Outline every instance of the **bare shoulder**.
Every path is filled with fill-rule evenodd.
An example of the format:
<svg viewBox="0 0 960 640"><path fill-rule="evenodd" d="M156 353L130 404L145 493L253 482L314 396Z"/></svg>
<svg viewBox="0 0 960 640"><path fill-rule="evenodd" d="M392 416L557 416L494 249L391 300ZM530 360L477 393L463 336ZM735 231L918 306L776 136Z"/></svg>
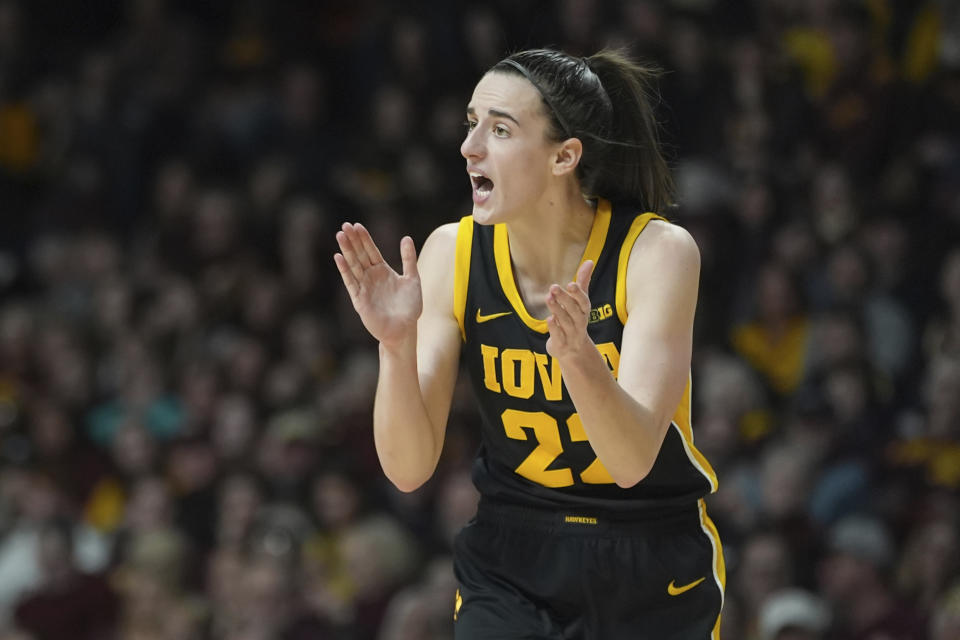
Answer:
<svg viewBox="0 0 960 640"><path fill-rule="evenodd" d="M452 313L454 280L454 269L458 223L449 223L440 226L430 233L423 246L418 259L418 269L425 301L429 303L425 309Z"/></svg>
<svg viewBox="0 0 960 640"><path fill-rule="evenodd" d="M660 269L670 265L681 267L699 269L700 261L700 252L695 240L687 230L677 225L661 220L652 220L638 237L631 252L630 265L637 263L643 265L659 265Z"/></svg>
<svg viewBox="0 0 960 640"><path fill-rule="evenodd" d="M455 222L441 225L432 231L425 242L420 255L421 260L437 260L441 261L448 258L452 260L455 252L457 235L459 224Z"/></svg>
<svg viewBox="0 0 960 640"><path fill-rule="evenodd" d="M686 307L694 307L699 287L700 265L700 252L695 240L685 228L663 221L655 220L650 222L637 239L631 251L626 277L627 309L631 310L636 302L648 307L656 300L669 304L679 304Z"/></svg>

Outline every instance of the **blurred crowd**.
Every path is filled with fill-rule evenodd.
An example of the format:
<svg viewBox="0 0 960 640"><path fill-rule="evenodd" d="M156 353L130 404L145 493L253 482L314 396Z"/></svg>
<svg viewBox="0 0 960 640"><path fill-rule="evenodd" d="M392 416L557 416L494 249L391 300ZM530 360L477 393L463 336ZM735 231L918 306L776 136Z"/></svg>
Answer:
<svg viewBox="0 0 960 640"><path fill-rule="evenodd" d="M661 66L658 113L678 186L678 206L666 214L693 233L704 257L693 366L695 439L721 478L707 505L721 533L728 571L722 636L729 640L960 639L960 3L944 0L493 0L473 3L306 0L84 0L0 0L0 640L438 640L451 638L454 591L449 542L477 505L468 467L478 443L478 419L468 389L458 388L440 466L426 487L407 495L388 486L376 462L370 421L378 352L348 305L333 264L334 234L341 220L363 221L395 264L401 234L422 242L431 228L470 212L469 183L458 151L465 105L481 73L511 50L550 45L580 56L614 45Z"/></svg>

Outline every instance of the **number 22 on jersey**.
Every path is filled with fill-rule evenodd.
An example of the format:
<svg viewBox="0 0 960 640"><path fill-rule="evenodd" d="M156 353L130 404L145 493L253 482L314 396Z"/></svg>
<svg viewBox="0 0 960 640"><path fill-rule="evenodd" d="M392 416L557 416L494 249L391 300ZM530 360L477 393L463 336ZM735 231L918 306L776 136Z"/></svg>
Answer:
<svg viewBox="0 0 960 640"><path fill-rule="evenodd" d="M517 440L527 440L528 436L525 427L532 429L537 445L515 470L516 473L532 481L547 487L556 488L568 487L574 485L573 470L569 468L550 469L551 464L561 455L563 450L558 421L552 416L542 411L534 412L511 409L507 409L500 415L507 437ZM597 457L579 475L582 482L588 484L610 484L615 482ZM572 442L580 442L587 441L587 436L581 420L577 413L573 413L565 422Z"/></svg>

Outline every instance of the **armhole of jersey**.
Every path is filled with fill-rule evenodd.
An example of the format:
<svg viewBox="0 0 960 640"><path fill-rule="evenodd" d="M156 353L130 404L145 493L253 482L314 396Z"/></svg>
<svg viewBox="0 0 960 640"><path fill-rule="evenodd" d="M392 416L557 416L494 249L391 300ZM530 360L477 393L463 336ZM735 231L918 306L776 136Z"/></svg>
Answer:
<svg viewBox="0 0 960 640"><path fill-rule="evenodd" d="M716 474L709 462L694 445L691 419L692 415L692 375L688 373L688 378L682 398L672 418L671 425L677 429L690 464L708 481L710 493L716 492L718 485ZM625 325L628 317L626 306L626 291L627 269L630 256L637 238L651 220L658 219L666 221L663 217L653 213L645 213L636 217L627 233L620 251L616 284L616 310L621 323Z"/></svg>
<svg viewBox="0 0 960 640"><path fill-rule="evenodd" d="M471 258L473 227L472 216L466 216L460 219L457 234L455 252L453 307L460 331L462 340L466 342L465 327L465 310Z"/></svg>
<svg viewBox="0 0 960 640"><path fill-rule="evenodd" d="M636 240L649 221L654 219L667 220L661 216L648 212L636 217L628 231L621 247L619 256L616 283L615 306L620 323L625 325L628 317L626 301L626 287L627 269L631 253Z"/></svg>
<svg viewBox="0 0 960 640"><path fill-rule="evenodd" d="M674 413L672 424L679 432L685 452L691 465L707 480L710 488L710 493L716 493L718 486L718 481L716 473L707 459L695 446L692 428L692 373L688 373L688 380L680 403Z"/></svg>

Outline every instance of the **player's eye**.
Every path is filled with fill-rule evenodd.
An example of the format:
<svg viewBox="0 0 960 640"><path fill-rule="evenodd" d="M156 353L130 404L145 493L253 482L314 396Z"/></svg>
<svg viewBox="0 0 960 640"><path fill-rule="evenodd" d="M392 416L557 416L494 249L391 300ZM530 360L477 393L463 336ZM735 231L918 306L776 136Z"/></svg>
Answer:
<svg viewBox="0 0 960 640"><path fill-rule="evenodd" d="M494 132L496 136L501 137L505 137L509 135L509 129L503 125L498 124L494 128Z"/></svg>
<svg viewBox="0 0 960 640"><path fill-rule="evenodd" d="M468 132L473 130L476 127L477 123L475 120L470 120L468 119L463 122L464 127L466 128Z"/></svg>

